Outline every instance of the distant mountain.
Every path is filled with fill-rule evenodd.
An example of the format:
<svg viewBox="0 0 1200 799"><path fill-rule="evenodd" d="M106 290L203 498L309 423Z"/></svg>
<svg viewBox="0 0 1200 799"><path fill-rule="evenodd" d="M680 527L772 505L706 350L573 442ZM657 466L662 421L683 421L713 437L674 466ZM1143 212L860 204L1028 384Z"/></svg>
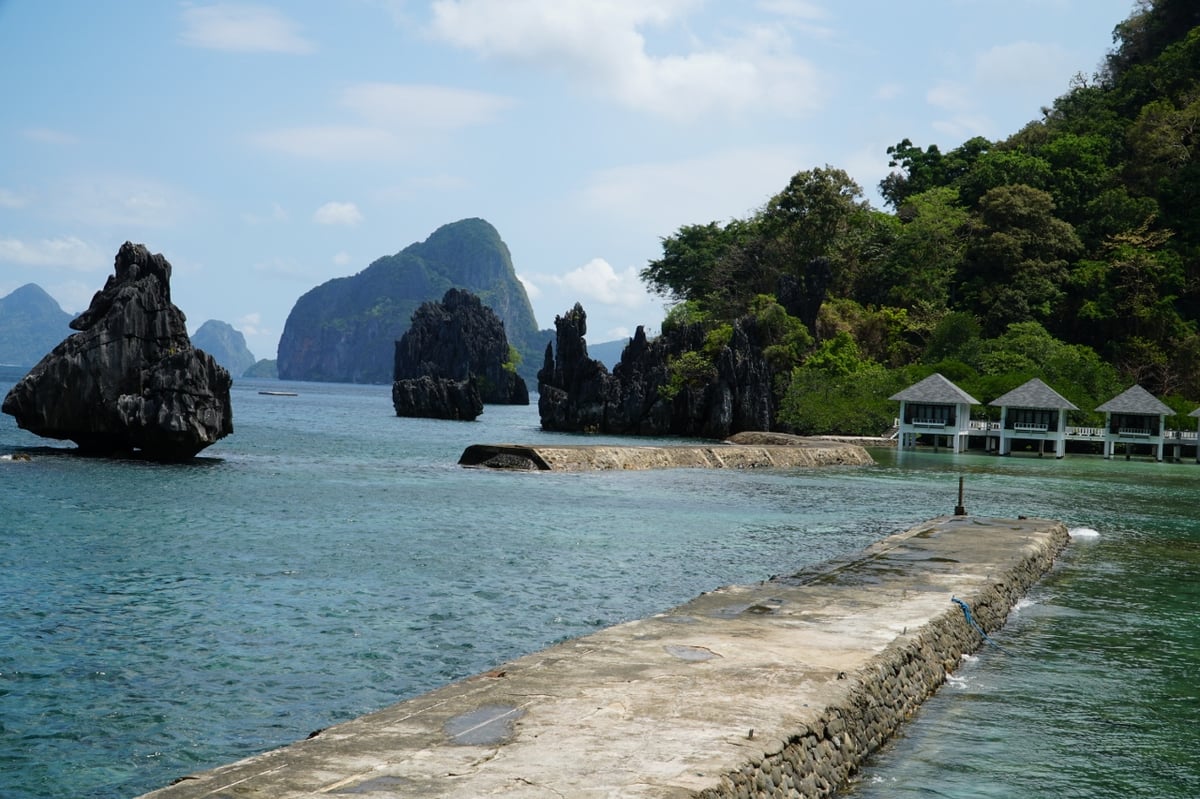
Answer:
<svg viewBox="0 0 1200 799"><path fill-rule="evenodd" d="M65 338L74 332L68 327L73 315L62 310L56 301L36 284L30 283L19 288L0 300L0 364L31 366L35 364Z"/></svg>
<svg viewBox="0 0 1200 799"><path fill-rule="evenodd" d="M240 376L257 362L247 347L244 335L226 322L215 320L207 320L191 337L193 346L208 353L235 378Z"/></svg>
<svg viewBox="0 0 1200 799"><path fill-rule="evenodd" d="M252 366L243 372L242 377L249 378L259 378L274 379L278 377L277 370L277 363L275 359L261 359Z"/></svg>
<svg viewBox="0 0 1200 799"><path fill-rule="evenodd" d="M440 227L424 242L412 244L395 255L382 257L354 276L333 279L301 295L287 318L278 349L278 372L280 379L391 384L395 343L410 326L412 315L422 303L439 301L449 288L463 288L473 293L505 323L506 336L522 355L521 375L534 374L541 365L547 339L539 337L533 312L523 285L517 279L509 250L494 227L481 218L463 220Z"/></svg>
<svg viewBox="0 0 1200 799"><path fill-rule="evenodd" d="M623 351L630 341L629 337L621 339L593 344L588 343L588 351L589 357L602 363L611 371L620 360Z"/></svg>

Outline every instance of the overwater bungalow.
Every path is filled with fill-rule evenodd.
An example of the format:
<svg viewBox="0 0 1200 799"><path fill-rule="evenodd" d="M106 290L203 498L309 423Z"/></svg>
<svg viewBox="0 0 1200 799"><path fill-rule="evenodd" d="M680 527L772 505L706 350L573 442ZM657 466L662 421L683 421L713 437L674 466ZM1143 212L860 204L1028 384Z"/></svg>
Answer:
<svg viewBox="0 0 1200 799"><path fill-rule="evenodd" d="M955 454L965 450L970 432L970 407L981 403L940 374L936 373L893 395L888 399L900 402L898 444L900 449L914 448L919 436L932 436L935 448L944 437Z"/></svg>
<svg viewBox="0 0 1200 799"><path fill-rule="evenodd" d="M1150 446L1158 461L1164 460L1165 418L1175 412L1171 408L1140 386L1136 384L1124 392L1096 408L1096 412L1104 412L1106 416L1104 432L1104 458L1111 459L1117 444L1122 444L1127 458L1131 452L1133 446L1141 444Z"/></svg>
<svg viewBox="0 0 1200 799"><path fill-rule="evenodd" d="M1027 440L1037 442L1040 454L1044 452L1047 442L1052 442L1056 459L1065 456L1067 435L1066 416L1068 410L1079 410L1076 406L1038 378L1034 378L992 401L988 405L1000 408L998 455L1010 455L1013 440Z"/></svg>

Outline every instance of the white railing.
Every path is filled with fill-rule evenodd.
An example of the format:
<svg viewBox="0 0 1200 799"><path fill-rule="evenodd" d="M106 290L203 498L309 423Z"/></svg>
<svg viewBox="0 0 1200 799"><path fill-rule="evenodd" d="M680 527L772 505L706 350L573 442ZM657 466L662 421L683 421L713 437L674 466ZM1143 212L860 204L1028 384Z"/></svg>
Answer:
<svg viewBox="0 0 1200 799"><path fill-rule="evenodd" d="M912 427L933 428L944 428L948 425L946 420L930 419L913 419L911 423Z"/></svg>
<svg viewBox="0 0 1200 799"><path fill-rule="evenodd" d="M986 420L970 420L969 425L970 429L974 431L993 431L999 429L999 423Z"/></svg>
<svg viewBox="0 0 1200 799"><path fill-rule="evenodd" d="M1185 430L1181 431L1171 430L1164 431L1164 439L1171 440L1192 442L1195 443L1198 437L1196 430Z"/></svg>
<svg viewBox="0 0 1200 799"><path fill-rule="evenodd" d="M1015 431L1024 432L1039 432L1043 433L1048 431L1048 424L1028 423L1014 423L1013 428Z"/></svg>
<svg viewBox="0 0 1200 799"><path fill-rule="evenodd" d="M1066 429L1066 435L1069 437L1077 437L1096 438L1103 437L1105 433L1104 427L1086 427L1068 426Z"/></svg>
<svg viewBox="0 0 1200 799"><path fill-rule="evenodd" d="M1121 427L1117 433L1121 436L1147 438L1152 436L1152 431L1148 428L1129 428Z"/></svg>

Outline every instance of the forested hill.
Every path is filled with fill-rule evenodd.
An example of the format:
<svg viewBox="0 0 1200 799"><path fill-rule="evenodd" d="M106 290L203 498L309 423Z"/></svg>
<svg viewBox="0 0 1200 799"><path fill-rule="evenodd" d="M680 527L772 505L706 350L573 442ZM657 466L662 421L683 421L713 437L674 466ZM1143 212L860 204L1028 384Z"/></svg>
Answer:
<svg viewBox="0 0 1200 799"><path fill-rule="evenodd" d="M1077 76L1068 92L1042 109L1042 117L1001 141L973 138L946 152L905 139L887 150L895 170L879 186L886 208L874 209L845 172L832 166L803 171L749 218L685 226L663 240L663 253L641 273L651 288L676 301L663 330L691 321L717 327L772 298L805 326L809 335L779 343L780 418L797 431L869 432L895 410L879 398L938 370L985 403L1034 376L1042 377L1086 412L1136 381L1185 413L1200 404L1200 4L1192 0L1142 0L1130 17L1115 26L1113 47L1094 76Z"/></svg>
<svg viewBox="0 0 1200 799"><path fill-rule="evenodd" d="M546 336L538 333L526 290L516 276L509 250L494 227L483 219L471 218L441 226L422 242L412 244L395 255L382 257L354 276L336 278L311 289L298 299L287 319L278 348L278 375L284 379L379 383L391 383L396 342L408 328L414 313L423 302L439 300L450 287L464 288L475 294L504 321L508 339L530 365L536 364L545 346Z"/></svg>

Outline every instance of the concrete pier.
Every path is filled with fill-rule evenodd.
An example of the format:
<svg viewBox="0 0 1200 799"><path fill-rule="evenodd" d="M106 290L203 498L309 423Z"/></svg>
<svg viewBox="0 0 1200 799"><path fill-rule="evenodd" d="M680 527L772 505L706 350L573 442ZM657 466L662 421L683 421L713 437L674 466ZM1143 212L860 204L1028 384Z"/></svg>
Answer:
<svg viewBox="0 0 1200 799"><path fill-rule="evenodd" d="M459 459L459 465L509 469L562 471L627 470L670 468L787 468L834 465L873 465L874 461L864 447L851 443L806 439L802 443L751 445L720 443L705 445L651 446L639 445L562 445L478 444L469 446Z"/></svg>
<svg viewBox="0 0 1200 799"><path fill-rule="evenodd" d="M257 797L275 799L327 796L390 797L670 798L823 797L840 788L861 764L983 640L952 597L967 603L977 624L990 633L1002 625L1015 601L1047 570L1069 538L1063 524L1045 520L960 517L939 518L888 538L855 555L792 577L716 590L666 612L560 644L370 715L325 730L311 739L196 775L146 796L161 799Z"/></svg>

